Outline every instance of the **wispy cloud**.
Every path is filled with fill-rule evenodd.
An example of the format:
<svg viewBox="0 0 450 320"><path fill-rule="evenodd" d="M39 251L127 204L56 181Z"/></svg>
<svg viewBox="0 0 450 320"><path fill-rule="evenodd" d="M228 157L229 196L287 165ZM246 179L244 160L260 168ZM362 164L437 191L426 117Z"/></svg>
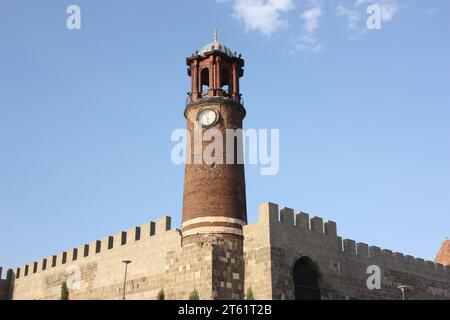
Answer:
<svg viewBox="0 0 450 320"><path fill-rule="evenodd" d="M302 22L302 33L299 39L299 43L297 45L297 49L301 51L319 52L323 46L316 36L316 32L320 25L320 20L323 14L322 3L319 1L313 0L308 1L308 7L301 13L300 18Z"/></svg>
<svg viewBox="0 0 450 320"><path fill-rule="evenodd" d="M280 29L287 27L288 23L284 15L286 13L293 9L293 0L228 0L230 1L222 0L215 0L220 3L232 2L233 12L233 16L237 19L243 22L247 30L258 31L267 36L269 36Z"/></svg>
<svg viewBox="0 0 450 320"><path fill-rule="evenodd" d="M338 0L334 1L314 0L303 0L299 1L291 0L216 0L217 3L225 3L231 6L232 10L232 16L243 23L246 30L259 32L265 36L269 36L283 29L294 26L300 26L300 34L294 35L296 40L295 44L294 51L299 51L315 53L320 52L324 46L318 35L321 23L327 13L328 14L343 19L346 23L349 30L349 39L354 40L367 33L366 20L367 22L367 8L372 5L377 5L380 9L382 22L392 21L396 16L400 8L398 0ZM299 20L293 21L291 13L295 10L301 10L297 16ZM434 11L430 11L430 15L434 14Z"/></svg>

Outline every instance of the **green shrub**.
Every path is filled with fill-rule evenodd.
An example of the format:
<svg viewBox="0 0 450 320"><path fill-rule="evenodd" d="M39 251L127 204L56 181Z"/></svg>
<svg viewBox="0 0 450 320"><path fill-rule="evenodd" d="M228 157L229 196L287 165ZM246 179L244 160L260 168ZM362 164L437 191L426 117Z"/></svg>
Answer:
<svg viewBox="0 0 450 320"><path fill-rule="evenodd" d="M60 300L69 300L69 293L67 285L68 284L64 281L61 286L61 295Z"/></svg>
<svg viewBox="0 0 450 320"><path fill-rule="evenodd" d="M192 291L189 295L189 300L200 300L198 292L195 288L194 291Z"/></svg>
<svg viewBox="0 0 450 320"><path fill-rule="evenodd" d="M165 300L165 294L164 289L162 289L158 292L157 296L157 300Z"/></svg>
<svg viewBox="0 0 450 320"><path fill-rule="evenodd" d="M247 300L255 300L253 292L251 288L249 288L247 292L246 299Z"/></svg>

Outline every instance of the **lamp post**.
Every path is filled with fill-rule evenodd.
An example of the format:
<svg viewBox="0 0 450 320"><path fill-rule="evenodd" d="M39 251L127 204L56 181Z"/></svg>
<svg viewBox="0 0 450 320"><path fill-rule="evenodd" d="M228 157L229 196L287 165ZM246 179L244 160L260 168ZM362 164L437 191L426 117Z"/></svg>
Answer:
<svg viewBox="0 0 450 320"><path fill-rule="evenodd" d="M123 292L123 300L126 300L125 294L126 286L127 276L127 272L128 264L129 264L133 261L127 260L125 260L121 262L125 264L125 273L124 277Z"/></svg>
<svg viewBox="0 0 450 320"><path fill-rule="evenodd" d="M400 289L402 293L402 300L405 301L406 299L406 293L405 293L408 288L409 287L405 285L401 285L397 287L399 288L397 289Z"/></svg>

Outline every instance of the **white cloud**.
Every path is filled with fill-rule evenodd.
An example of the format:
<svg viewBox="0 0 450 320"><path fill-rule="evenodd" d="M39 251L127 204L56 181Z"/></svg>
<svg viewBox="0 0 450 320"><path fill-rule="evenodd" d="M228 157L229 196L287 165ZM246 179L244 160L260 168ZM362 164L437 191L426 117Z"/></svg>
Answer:
<svg viewBox="0 0 450 320"><path fill-rule="evenodd" d="M299 42L296 49L303 51L308 51L317 52L322 49L322 45L316 36L316 32L320 25L320 19L323 14L322 6L321 2L313 0L309 0L308 8L301 13L300 18L302 22L302 33L299 39Z"/></svg>
<svg viewBox="0 0 450 320"><path fill-rule="evenodd" d="M233 16L237 19L243 21L247 30L258 31L267 36L269 36L276 31L287 26L288 22L283 15L293 9L293 0L232 0ZM220 3L226 2L223 0L215 0Z"/></svg>
<svg viewBox="0 0 450 320"><path fill-rule="evenodd" d="M319 19L322 15L322 11L321 7L317 6L312 8L305 11L301 14L301 17L304 22L304 28L307 33L310 34L314 33L319 26Z"/></svg>
<svg viewBox="0 0 450 320"><path fill-rule="evenodd" d="M398 0L337 0L333 1L313 0L216 0L216 3L230 5L232 9L232 16L243 23L246 30L259 32L265 36L270 36L281 29L301 24L300 25L301 29L300 34L294 35L296 40L294 51L316 52L321 51L323 45L317 34L324 16L329 12L333 15L345 19L349 32L349 39L355 40L367 33L366 23L367 15L367 8L371 5L378 5L381 10L381 18L384 23L393 20L400 9ZM305 7L298 13L300 20L295 23L288 20L291 17L289 13L299 9L300 5Z"/></svg>

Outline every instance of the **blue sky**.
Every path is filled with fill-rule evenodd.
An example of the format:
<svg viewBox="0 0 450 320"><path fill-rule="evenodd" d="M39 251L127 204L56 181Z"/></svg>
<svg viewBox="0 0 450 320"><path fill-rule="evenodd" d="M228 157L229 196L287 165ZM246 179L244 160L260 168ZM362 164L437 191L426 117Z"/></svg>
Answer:
<svg viewBox="0 0 450 320"><path fill-rule="evenodd" d="M185 57L212 40L214 27L218 27L221 42L244 55L246 74L240 83L248 115L244 123L247 128L281 129L280 173L275 176L260 176L258 166L246 166L249 223L256 222L259 203L270 201L336 221L340 236L432 260L450 227L450 60L450 26L448 1L341 0L327 1L261 0L199 1L40 1L2 0L0 6L0 266L16 267L165 215L172 215L174 227L180 226L184 169L172 164L170 135L174 129L185 127L183 109L190 82L186 74ZM382 30L366 30L366 8L376 1L383 9ZM80 5L82 14L81 30L67 30L65 9L72 4Z"/></svg>

